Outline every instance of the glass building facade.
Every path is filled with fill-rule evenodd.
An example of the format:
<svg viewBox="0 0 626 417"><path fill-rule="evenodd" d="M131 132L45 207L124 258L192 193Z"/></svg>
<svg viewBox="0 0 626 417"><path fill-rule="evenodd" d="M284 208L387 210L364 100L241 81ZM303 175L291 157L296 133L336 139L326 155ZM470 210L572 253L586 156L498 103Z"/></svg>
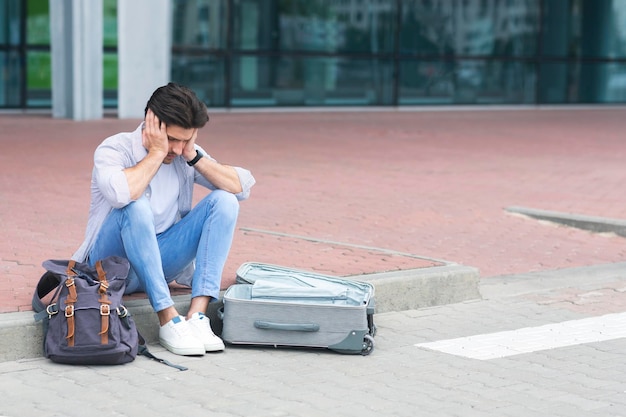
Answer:
<svg viewBox="0 0 626 417"><path fill-rule="evenodd" d="M544 104L605 104L626 103L626 0L172 0L172 47L171 80L188 85L211 107L350 106L372 106ZM51 108L51 68L48 0L0 0L0 109ZM110 108L117 107L117 37L116 0L104 0L104 106Z"/></svg>

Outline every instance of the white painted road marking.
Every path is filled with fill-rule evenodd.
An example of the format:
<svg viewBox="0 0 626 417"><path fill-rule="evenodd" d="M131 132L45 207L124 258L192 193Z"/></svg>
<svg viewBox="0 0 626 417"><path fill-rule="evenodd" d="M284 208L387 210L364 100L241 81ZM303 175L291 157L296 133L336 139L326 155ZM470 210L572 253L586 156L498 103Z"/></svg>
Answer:
<svg viewBox="0 0 626 417"><path fill-rule="evenodd" d="M600 316L508 331L445 340L434 342L416 344L415 346L473 359L486 360L581 344L611 340L626 337L626 313L618 313Z"/></svg>

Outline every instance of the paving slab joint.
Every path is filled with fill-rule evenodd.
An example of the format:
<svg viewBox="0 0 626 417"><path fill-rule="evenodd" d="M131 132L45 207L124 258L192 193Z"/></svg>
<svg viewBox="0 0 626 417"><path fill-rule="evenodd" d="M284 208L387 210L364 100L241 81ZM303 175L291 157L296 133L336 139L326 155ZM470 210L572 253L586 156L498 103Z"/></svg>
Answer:
<svg viewBox="0 0 626 417"><path fill-rule="evenodd" d="M450 263L443 266L351 276L347 278L369 282L375 286L376 313L400 311L453 303L480 298L479 287L479 273L476 268ZM43 332L41 323L35 323L32 311L0 314L0 362L39 357L43 355ZM130 299L125 302L142 336L150 343L157 342L159 325L157 317L147 299ZM217 312L222 303L221 301L210 304L207 314L216 333L221 334L221 323L217 317ZM189 294L172 297L180 314L186 314L189 308Z"/></svg>

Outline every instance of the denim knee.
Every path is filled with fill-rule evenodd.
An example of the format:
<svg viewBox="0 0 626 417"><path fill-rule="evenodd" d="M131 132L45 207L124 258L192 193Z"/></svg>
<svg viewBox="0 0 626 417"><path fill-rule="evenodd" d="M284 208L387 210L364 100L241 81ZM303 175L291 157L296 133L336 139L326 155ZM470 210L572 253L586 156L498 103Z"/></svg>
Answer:
<svg viewBox="0 0 626 417"><path fill-rule="evenodd" d="M208 194L203 201L206 200L212 208L212 212L225 220L236 221L238 217L239 209L239 202L234 194L221 190L215 190Z"/></svg>
<svg viewBox="0 0 626 417"><path fill-rule="evenodd" d="M129 221L132 228L138 227L142 227L154 228L154 217L151 209L150 202L146 197L142 197L139 199L132 202L120 209Z"/></svg>

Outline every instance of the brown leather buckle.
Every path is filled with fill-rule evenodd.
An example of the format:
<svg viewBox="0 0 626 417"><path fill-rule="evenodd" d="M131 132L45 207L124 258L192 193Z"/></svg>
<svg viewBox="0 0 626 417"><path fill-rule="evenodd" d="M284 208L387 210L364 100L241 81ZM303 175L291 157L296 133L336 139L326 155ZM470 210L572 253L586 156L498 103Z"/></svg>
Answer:
<svg viewBox="0 0 626 417"><path fill-rule="evenodd" d="M100 281L99 293L102 294L106 293L106 292L109 287L108 282Z"/></svg>

